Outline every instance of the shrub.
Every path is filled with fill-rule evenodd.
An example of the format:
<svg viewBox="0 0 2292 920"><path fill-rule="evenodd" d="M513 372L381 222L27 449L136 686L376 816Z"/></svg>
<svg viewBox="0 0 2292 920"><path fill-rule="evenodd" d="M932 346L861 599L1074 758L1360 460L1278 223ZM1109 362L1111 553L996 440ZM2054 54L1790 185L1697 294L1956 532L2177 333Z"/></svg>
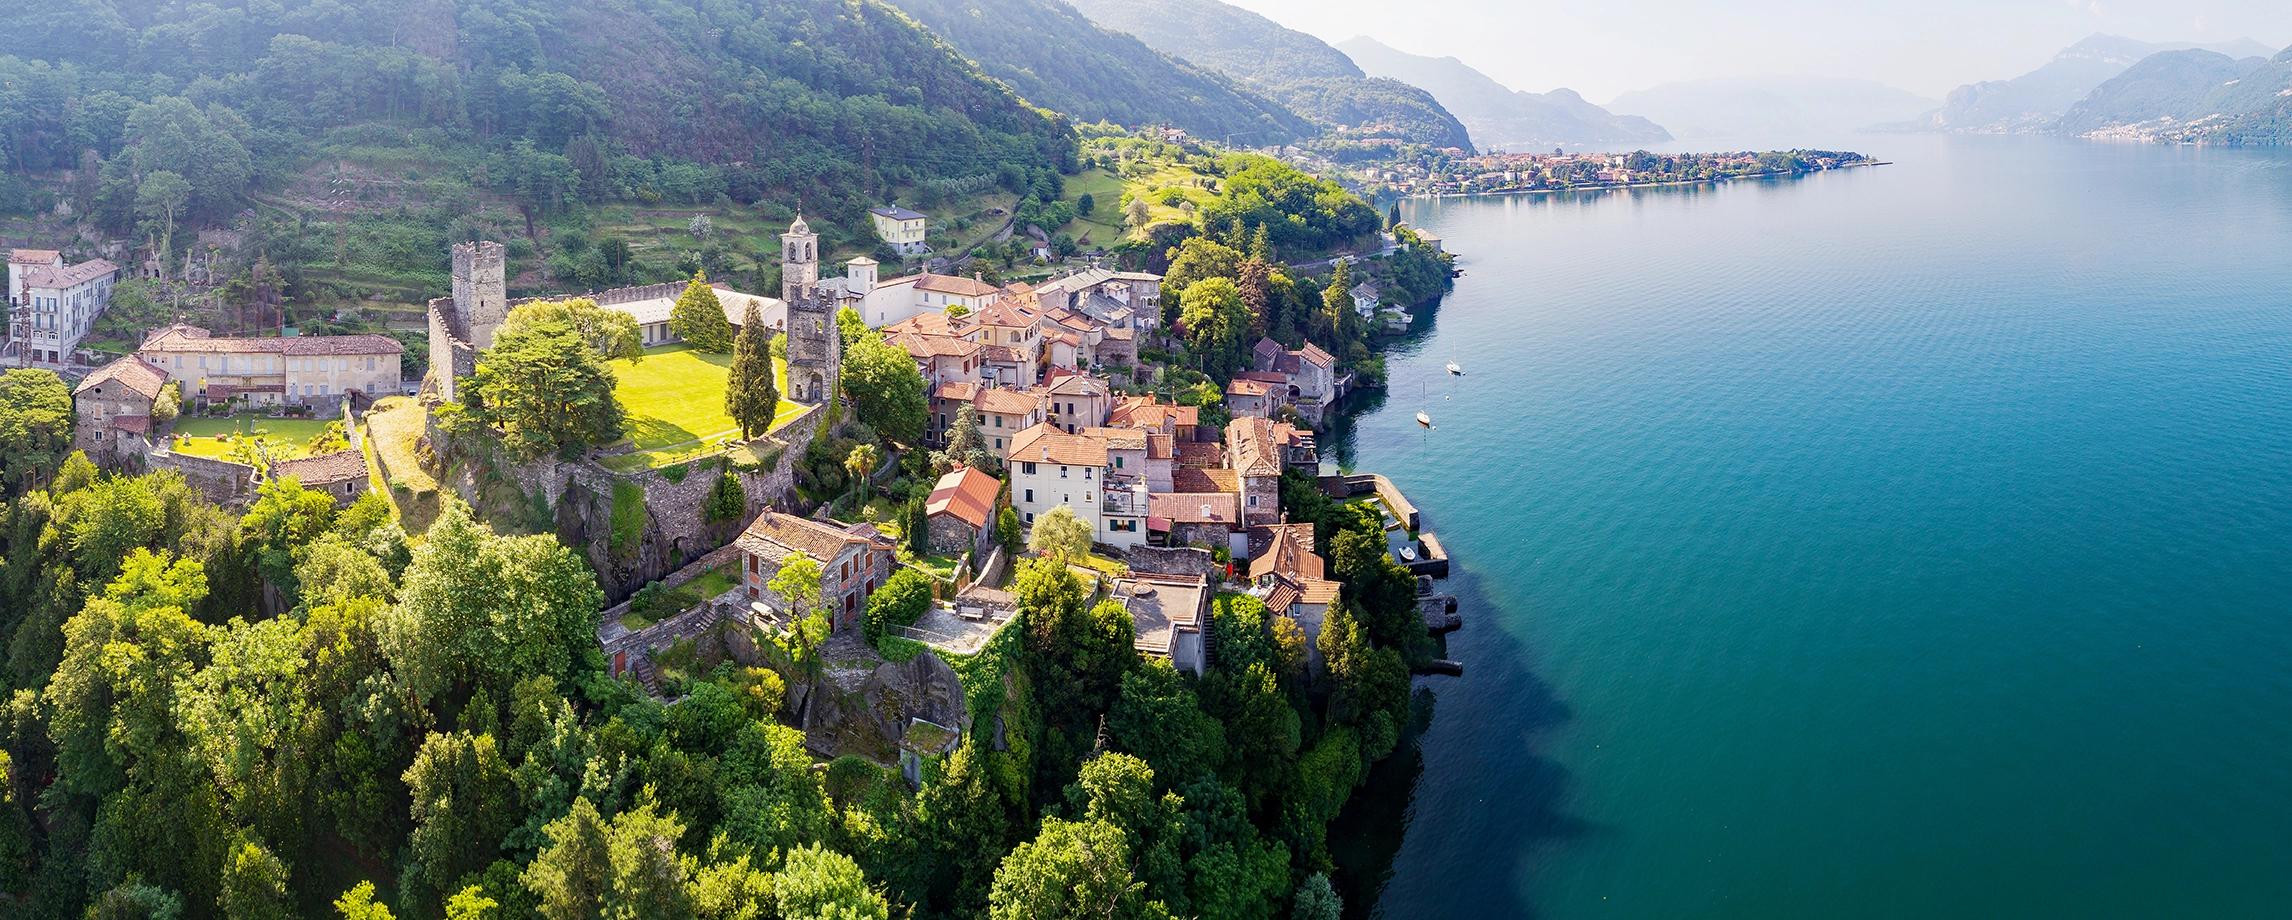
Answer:
<svg viewBox="0 0 2292 920"><path fill-rule="evenodd" d="M712 487L705 506L706 519L712 524L738 519L744 515L746 508L745 490L737 476L728 471L720 474L716 482Z"/></svg>
<svg viewBox="0 0 2292 920"><path fill-rule="evenodd" d="M610 531L610 547L614 553L624 553L634 549L642 537L647 514L643 489L630 481L616 480L614 484Z"/></svg>
<svg viewBox="0 0 2292 920"><path fill-rule="evenodd" d="M673 484L682 483L690 471L690 465L686 463L680 463L659 470L662 478Z"/></svg>
<svg viewBox="0 0 2292 920"><path fill-rule="evenodd" d="M911 569L902 568L870 597L863 622L863 634L871 642L877 642L891 632L892 628L912 625L932 605L933 593L931 579Z"/></svg>

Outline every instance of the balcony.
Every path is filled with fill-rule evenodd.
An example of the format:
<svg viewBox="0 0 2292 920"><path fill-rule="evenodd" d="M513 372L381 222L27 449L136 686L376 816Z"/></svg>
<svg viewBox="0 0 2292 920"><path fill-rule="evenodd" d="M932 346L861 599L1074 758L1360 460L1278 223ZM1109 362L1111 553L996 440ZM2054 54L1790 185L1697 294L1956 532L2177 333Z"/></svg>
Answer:
<svg viewBox="0 0 2292 920"><path fill-rule="evenodd" d="M1101 512L1107 514L1130 516L1146 516L1149 503L1147 493L1143 486L1127 487L1118 486L1114 489L1103 493L1101 499Z"/></svg>

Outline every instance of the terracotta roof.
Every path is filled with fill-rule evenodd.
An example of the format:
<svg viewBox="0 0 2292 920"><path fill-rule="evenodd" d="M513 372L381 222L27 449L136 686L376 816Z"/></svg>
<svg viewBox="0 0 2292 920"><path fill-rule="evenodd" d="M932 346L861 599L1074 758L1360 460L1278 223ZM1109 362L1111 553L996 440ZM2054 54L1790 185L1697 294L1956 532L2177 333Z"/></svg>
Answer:
<svg viewBox="0 0 2292 920"><path fill-rule="evenodd" d="M1093 467L1108 466L1107 443L1102 439L1079 434L1068 434L1047 423L1040 423L1021 432L1013 440L1009 456L1012 462L1044 462Z"/></svg>
<svg viewBox="0 0 2292 920"><path fill-rule="evenodd" d="M1081 339L1073 333L1068 331L1060 331L1044 337L1049 341L1077 347L1081 345Z"/></svg>
<svg viewBox="0 0 2292 920"><path fill-rule="evenodd" d="M1289 607L1295 604L1299 596L1299 590L1285 582L1278 582L1264 600L1264 604L1267 609L1276 613L1285 613Z"/></svg>
<svg viewBox="0 0 2292 920"><path fill-rule="evenodd" d="M914 358L921 359L940 357L967 357L979 351L983 346L951 335L904 332L889 337L888 343L904 349Z"/></svg>
<svg viewBox="0 0 2292 920"><path fill-rule="evenodd" d="M109 381L117 381L144 397L155 400L169 377L167 372L134 354L114 360L90 374L73 391L75 396Z"/></svg>
<svg viewBox="0 0 2292 920"><path fill-rule="evenodd" d="M1272 391L1271 386L1264 382L1237 377L1229 383L1226 392L1228 396L1255 397L1261 397L1269 395Z"/></svg>
<svg viewBox="0 0 2292 920"><path fill-rule="evenodd" d="M961 467L941 477L927 500L927 516L948 514L976 528L984 528L993 517L1001 483L997 478L974 468Z"/></svg>
<svg viewBox="0 0 2292 920"><path fill-rule="evenodd" d="M1003 327L1025 327L1034 325L1037 320L1036 316L1008 302L998 301L971 313L968 318L976 324Z"/></svg>
<svg viewBox="0 0 2292 920"><path fill-rule="evenodd" d="M1224 445L1211 442L1174 441L1174 457L1182 466L1199 469L1222 466L1224 462Z"/></svg>
<svg viewBox="0 0 2292 920"><path fill-rule="evenodd" d="M1309 580L1299 583L1300 602L1310 605L1326 606L1336 602L1343 583L1324 580Z"/></svg>
<svg viewBox="0 0 2292 920"><path fill-rule="evenodd" d="M142 434L148 434L150 430L150 420L148 416L134 415L117 415L110 418L108 422L110 428Z"/></svg>
<svg viewBox="0 0 2292 920"><path fill-rule="evenodd" d="M931 397L936 400L955 402L973 402L982 388L979 383L957 381L940 384Z"/></svg>
<svg viewBox="0 0 2292 920"><path fill-rule="evenodd" d="M8 260L12 264L35 264L42 265L51 264L61 258L61 252L55 250L13 249Z"/></svg>
<svg viewBox="0 0 2292 920"><path fill-rule="evenodd" d="M1176 406L1158 403L1151 397L1124 397L1118 399L1110 414L1110 425L1116 427L1157 428L1167 424L1182 426L1195 426L1199 424L1199 406Z"/></svg>
<svg viewBox="0 0 2292 920"><path fill-rule="evenodd" d="M975 279L926 273L918 277L916 284L917 290L961 296L980 297L988 296L998 293L1000 289Z"/></svg>
<svg viewBox="0 0 2292 920"><path fill-rule="evenodd" d="M1221 523L1231 525L1239 522L1237 494L1210 491L1209 493L1154 493L1149 495L1149 512L1151 516L1164 518L1176 523Z"/></svg>
<svg viewBox="0 0 2292 920"><path fill-rule="evenodd" d="M766 509L757 517L735 542L743 551L775 560L782 559L795 552L803 552L824 566L831 562L848 546L868 544L867 538L830 525Z"/></svg>
<svg viewBox="0 0 2292 920"><path fill-rule="evenodd" d="M1272 532L1271 543L1250 561L1249 573L1252 578L1276 575L1298 581L1324 578L1323 559L1314 553L1314 524L1272 525L1264 529Z"/></svg>
<svg viewBox="0 0 2292 920"><path fill-rule="evenodd" d="M972 403L981 411L1007 415L1024 415L1037 410L1041 406L1040 396L999 388L980 389Z"/></svg>
<svg viewBox="0 0 2292 920"><path fill-rule="evenodd" d="M1227 440L1232 452L1232 464L1241 476L1279 476L1282 468L1280 449L1281 439L1277 437L1274 423L1264 418L1246 417L1236 419L1226 429Z"/></svg>
<svg viewBox="0 0 2292 920"><path fill-rule="evenodd" d="M272 478L297 478L305 487L330 485L368 477L368 470L362 452L353 449L312 457L283 461L273 466L271 472Z"/></svg>
<svg viewBox="0 0 2292 920"><path fill-rule="evenodd" d="M1309 342L1297 354L1308 362L1324 368L1333 367L1335 358L1317 345Z"/></svg>
<svg viewBox="0 0 2292 920"><path fill-rule="evenodd" d="M213 338L206 329L179 323L153 333L145 339L139 349L171 352L280 354L290 356L315 356L401 354L404 347L395 338L375 334L293 337L235 337Z"/></svg>
<svg viewBox="0 0 2292 920"><path fill-rule="evenodd" d="M1024 355L1015 348L1005 345L985 345L980 353L983 359L991 364L1007 364L1016 365L1024 362Z"/></svg>
<svg viewBox="0 0 2292 920"><path fill-rule="evenodd" d="M885 335L890 336L906 332L926 334L954 334L955 321L943 313L923 313L885 326L882 331ZM886 282L882 287L898 282ZM909 282L913 279L900 279Z"/></svg>
<svg viewBox="0 0 2292 920"><path fill-rule="evenodd" d="M1124 326L1108 326L1103 333L1105 338L1116 340L1132 340L1136 337L1134 330Z"/></svg>
<svg viewBox="0 0 2292 920"><path fill-rule="evenodd" d="M1236 379L1245 379L1277 386L1285 386L1288 382L1287 378L1279 373L1249 371L1235 374Z"/></svg>
<svg viewBox="0 0 2292 920"><path fill-rule="evenodd" d="M1147 438L1147 451L1150 459L1171 459L1175 453L1174 435L1155 433L1148 433Z"/></svg>
<svg viewBox="0 0 2292 920"><path fill-rule="evenodd" d="M1172 491L1184 493L1239 493L1241 481L1232 469L1202 469L1189 467L1172 470Z"/></svg>
<svg viewBox="0 0 2292 920"><path fill-rule="evenodd" d="M73 265L63 266L43 265L25 273L24 282L28 288L53 289L66 289L117 271L118 267L107 260L97 259Z"/></svg>

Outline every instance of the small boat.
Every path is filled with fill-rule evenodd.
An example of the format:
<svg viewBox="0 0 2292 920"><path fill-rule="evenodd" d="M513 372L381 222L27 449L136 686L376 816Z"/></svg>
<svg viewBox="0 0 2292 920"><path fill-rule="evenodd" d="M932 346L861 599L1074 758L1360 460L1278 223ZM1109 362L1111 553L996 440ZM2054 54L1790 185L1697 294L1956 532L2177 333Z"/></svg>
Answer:
<svg viewBox="0 0 2292 920"><path fill-rule="evenodd" d="M1416 416L1416 421L1422 426L1428 428L1432 427L1431 419L1427 413L1420 411Z"/></svg>
<svg viewBox="0 0 2292 920"><path fill-rule="evenodd" d="M1417 558L1417 552L1413 546L1403 546L1399 548L1398 553L1402 560L1408 562L1414 562Z"/></svg>
<svg viewBox="0 0 2292 920"><path fill-rule="evenodd" d="M1460 366L1453 360L1446 365L1449 374L1454 375L1461 375L1462 371Z"/></svg>

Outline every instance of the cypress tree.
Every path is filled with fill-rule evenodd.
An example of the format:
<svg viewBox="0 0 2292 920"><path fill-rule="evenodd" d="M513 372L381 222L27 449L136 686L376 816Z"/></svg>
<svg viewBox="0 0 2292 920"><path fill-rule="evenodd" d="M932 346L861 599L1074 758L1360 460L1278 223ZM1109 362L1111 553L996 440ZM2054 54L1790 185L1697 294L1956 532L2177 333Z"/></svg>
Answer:
<svg viewBox="0 0 2292 920"><path fill-rule="evenodd" d="M727 413L740 424L743 440L767 433L776 414L778 397L768 335L756 305L751 301L746 309L741 329L732 346L733 359L730 366L725 396Z"/></svg>

